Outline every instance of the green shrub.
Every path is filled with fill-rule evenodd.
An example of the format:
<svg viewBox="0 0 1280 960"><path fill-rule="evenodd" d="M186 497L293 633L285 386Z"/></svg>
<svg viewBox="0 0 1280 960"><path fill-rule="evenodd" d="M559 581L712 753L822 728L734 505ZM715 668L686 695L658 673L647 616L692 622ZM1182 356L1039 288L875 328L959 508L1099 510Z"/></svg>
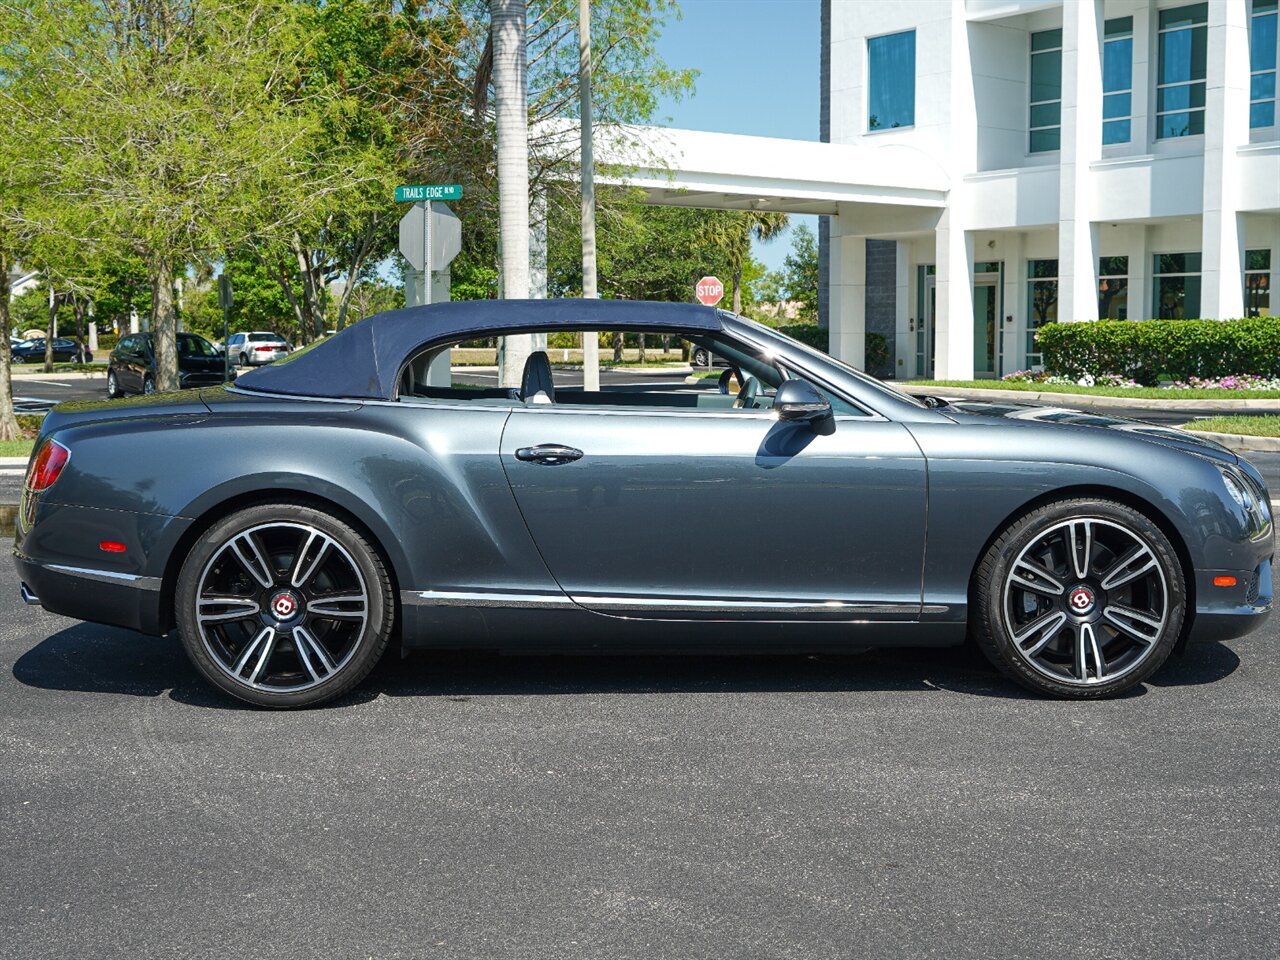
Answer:
<svg viewBox="0 0 1280 960"><path fill-rule="evenodd" d="M1130 378L1142 384L1155 385L1162 377L1183 381L1193 377L1219 377L1241 374L1255 374L1267 377L1280 377L1280 318L1271 317L1224 321L1188 320L1108 321L1048 324L1037 331L1037 340L1047 372L1076 379L1085 375L1113 374Z"/></svg>

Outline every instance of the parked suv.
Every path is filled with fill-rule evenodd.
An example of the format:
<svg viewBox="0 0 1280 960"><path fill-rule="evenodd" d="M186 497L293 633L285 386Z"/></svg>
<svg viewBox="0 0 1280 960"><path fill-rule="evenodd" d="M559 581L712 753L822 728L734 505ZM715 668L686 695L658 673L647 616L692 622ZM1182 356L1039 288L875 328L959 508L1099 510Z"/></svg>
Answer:
<svg viewBox="0 0 1280 960"><path fill-rule="evenodd" d="M228 339L225 349L232 360L241 366L260 365L269 363L286 355L291 351L291 346L286 340L274 332L253 331L232 334Z"/></svg>
<svg viewBox="0 0 1280 960"><path fill-rule="evenodd" d="M123 336L110 355L107 382L108 397L115 398L131 393L149 394L155 392L157 375L153 338L151 332ZM224 357L209 341L202 337L191 333L178 333L177 346L180 388L187 388L218 385L224 382Z"/></svg>

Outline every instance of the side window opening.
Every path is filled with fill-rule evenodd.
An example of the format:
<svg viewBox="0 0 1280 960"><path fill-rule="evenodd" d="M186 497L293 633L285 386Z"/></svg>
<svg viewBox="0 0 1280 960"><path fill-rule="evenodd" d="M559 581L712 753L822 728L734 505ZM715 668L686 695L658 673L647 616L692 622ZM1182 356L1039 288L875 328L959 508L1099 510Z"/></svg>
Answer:
<svg viewBox="0 0 1280 960"><path fill-rule="evenodd" d="M558 331L546 336L549 345L528 358L520 387L500 386L496 338L485 341L459 341L422 350L401 371L398 395L402 401L555 407L632 408L717 414L760 413L769 410L779 385L793 374L764 350L740 340L701 331L655 330L637 331L622 331L623 361L619 366L611 362L619 331L591 331L601 338L602 381L598 390L583 389L580 329ZM837 415L865 416L864 411L825 390ZM690 360L695 352L706 352L715 359L711 367L691 369ZM648 362L638 363L639 350L644 349Z"/></svg>

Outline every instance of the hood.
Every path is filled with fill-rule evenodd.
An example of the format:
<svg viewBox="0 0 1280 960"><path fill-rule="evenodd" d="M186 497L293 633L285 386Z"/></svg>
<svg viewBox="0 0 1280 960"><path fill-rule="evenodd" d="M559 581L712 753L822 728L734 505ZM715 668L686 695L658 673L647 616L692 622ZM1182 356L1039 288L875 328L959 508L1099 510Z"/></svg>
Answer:
<svg viewBox="0 0 1280 960"><path fill-rule="evenodd" d="M1239 459L1232 451L1215 441L1176 428L1159 426L1139 421L1070 409L1022 404L972 400L953 400L940 410L958 419L965 416L980 416L990 418L1045 423L1066 426L1120 431L1146 440L1229 463L1238 463Z"/></svg>

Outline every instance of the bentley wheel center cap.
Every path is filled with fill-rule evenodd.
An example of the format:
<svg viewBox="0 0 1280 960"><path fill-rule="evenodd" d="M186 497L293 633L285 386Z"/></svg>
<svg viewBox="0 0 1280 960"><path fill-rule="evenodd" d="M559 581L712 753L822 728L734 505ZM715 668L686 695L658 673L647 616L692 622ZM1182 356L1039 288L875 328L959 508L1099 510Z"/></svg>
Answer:
<svg viewBox="0 0 1280 960"><path fill-rule="evenodd" d="M280 621L290 620L297 613L300 605L297 597L289 592L281 592L274 596L270 603L270 609L273 616Z"/></svg>
<svg viewBox="0 0 1280 960"><path fill-rule="evenodd" d="M1095 596L1092 590L1085 586L1081 585L1072 589L1068 596L1068 603L1072 612L1078 615L1088 614L1095 606Z"/></svg>

